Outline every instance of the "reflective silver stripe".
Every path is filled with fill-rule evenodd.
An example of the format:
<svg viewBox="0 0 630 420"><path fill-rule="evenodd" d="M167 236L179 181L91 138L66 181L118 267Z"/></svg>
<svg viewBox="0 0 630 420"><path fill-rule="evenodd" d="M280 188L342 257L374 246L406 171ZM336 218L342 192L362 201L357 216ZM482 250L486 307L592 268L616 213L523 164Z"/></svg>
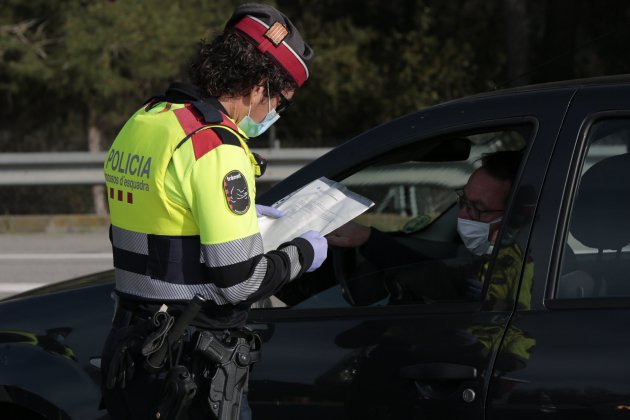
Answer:
<svg viewBox="0 0 630 420"><path fill-rule="evenodd" d="M221 294L218 288L213 284L208 283L204 284L177 284L154 279L149 276L130 272L119 268L115 269L116 285L116 289L121 292L140 297L149 299L166 300L189 300L193 298L195 294L199 294L206 299L211 300L220 305L229 303Z"/></svg>
<svg viewBox="0 0 630 420"><path fill-rule="evenodd" d="M295 279L298 275L302 267L299 261L299 252L297 246L291 245L280 249L280 251L285 252L288 256L290 260L291 273L290 274L290 280Z"/></svg>
<svg viewBox="0 0 630 420"><path fill-rule="evenodd" d="M258 290L266 274L267 268L267 258L262 258L255 268L251 277L244 281L228 288L219 288L219 289L225 298L232 303L235 304L245 300L252 294Z"/></svg>
<svg viewBox="0 0 630 420"><path fill-rule="evenodd" d="M129 231L112 225L112 236L113 246L120 249L144 255L148 255L148 235L136 232Z"/></svg>
<svg viewBox="0 0 630 420"><path fill-rule="evenodd" d="M263 243L261 235L258 233L247 237L232 241L210 245L201 245L202 261L209 267L222 267L246 261L254 257L263 253Z"/></svg>

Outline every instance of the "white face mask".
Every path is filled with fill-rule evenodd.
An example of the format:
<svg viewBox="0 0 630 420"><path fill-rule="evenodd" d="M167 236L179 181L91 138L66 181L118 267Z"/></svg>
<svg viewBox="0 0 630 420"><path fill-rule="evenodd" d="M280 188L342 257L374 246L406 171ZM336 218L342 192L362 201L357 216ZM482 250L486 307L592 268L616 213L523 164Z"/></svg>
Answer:
<svg viewBox="0 0 630 420"><path fill-rule="evenodd" d="M276 111L275 108L271 110L270 106L271 98L268 98L268 113L265 117L260 123L256 123L250 116L251 110L251 101L248 112L248 115L241 120L237 125L249 138L256 137L262 134L281 117ZM269 86L267 83L267 92L269 92Z"/></svg>
<svg viewBox="0 0 630 420"><path fill-rule="evenodd" d="M459 218L457 220L457 230L466 248L476 255L482 255L488 253L492 245L489 239L490 227L493 224L502 221L502 216L490 222L483 222Z"/></svg>

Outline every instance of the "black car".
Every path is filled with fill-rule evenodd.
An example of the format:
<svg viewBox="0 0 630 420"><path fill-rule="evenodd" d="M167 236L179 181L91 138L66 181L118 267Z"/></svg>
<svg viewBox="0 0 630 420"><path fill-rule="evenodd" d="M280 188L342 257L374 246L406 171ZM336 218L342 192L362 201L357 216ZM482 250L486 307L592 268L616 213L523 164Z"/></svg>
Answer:
<svg viewBox="0 0 630 420"><path fill-rule="evenodd" d="M321 175L340 182L376 203L356 221L376 227L400 244L428 257L416 264L379 269L357 249L331 249L324 267L299 279L251 311L248 324L263 337L263 358L252 370L249 398L256 419L530 419L535 418L590 419L630 417L630 77L623 76L548 84L482 94L438 105L386 123L336 148L272 188L257 201L269 205ZM38 289L0 303L0 417L72 419L107 418L105 410L99 410L100 353L112 316L113 272L107 272ZM485 153L501 150L524 150L524 158L506 210L498 240L480 269L485 285L480 299L445 299L405 294L405 283L440 281L440 271L426 271L426 264L437 264L445 270L456 270L469 262L456 233L456 190L462 187Z"/></svg>

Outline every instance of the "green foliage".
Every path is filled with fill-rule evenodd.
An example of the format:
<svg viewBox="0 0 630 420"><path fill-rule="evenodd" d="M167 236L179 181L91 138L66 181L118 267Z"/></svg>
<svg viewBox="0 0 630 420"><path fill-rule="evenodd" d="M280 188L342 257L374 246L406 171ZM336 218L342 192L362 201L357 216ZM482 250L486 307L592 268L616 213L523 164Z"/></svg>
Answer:
<svg viewBox="0 0 630 420"><path fill-rule="evenodd" d="M470 33L443 29L442 23L457 16L456 9L439 2L432 6L426 1L394 0L386 2L376 0L348 1L321 0L316 2L286 0L278 5L291 16L298 16L294 20L316 52L311 79L305 89L296 96L296 109L307 108L308 112L290 111L278 128L279 138L284 139L296 139L295 145L332 145L391 119L436 103L478 91L476 84L478 72L498 68L500 56L480 66Z"/></svg>
<svg viewBox="0 0 630 420"><path fill-rule="evenodd" d="M443 101L482 91L533 82L630 72L630 52L623 41L630 35L627 19L630 5L626 0L610 0L605 4L592 0L520 0L498 1L466 0L278 0L272 3L289 16L312 46L316 55L307 84L295 94L295 103L274 128L284 147L332 146L391 119ZM102 133L102 148L106 148L130 114L148 97L161 93L171 80L186 78L186 68L198 42L219 32L237 4L245 0L2 0L0 19L0 152L87 150L88 133ZM91 211L91 190L58 189L54 194L41 197L47 188L28 189L9 187L0 192L4 213L31 213L22 204L42 201L54 212ZM91 147L98 143L98 135L92 137Z"/></svg>
<svg viewBox="0 0 630 420"><path fill-rule="evenodd" d="M309 82L295 95L295 103L274 128L285 146L331 146L390 119L442 101L512 84L627 72L630 62L625 44L614 40L623 39L630 33L625 21L630 6L622 0L611 0L610 8L589 0L512 0L508 2L415 0L278 0L276 5L292 19L316 52ZM0 142L2 151L85 149L88 127L97 127L104 135L105 148L129 115L149 96L162 92L170 80L183 79L196 42L219 31L239 0L4 0L0 24ZM510 45L509 28L516 23L525 41L522 45ZM508 23L506 11L519 5L525 14ZM507 71L509 62L521 66ZM527 75L514 80L515 74Z"/></svg>
<svg viewBox="0 0 630 420"><path fill-rule="evenodd" d="M53 11L46 0L40 1L26 2L15 0L8 0L4 6L4 12L0 17L0 57L2 57L0 77L0 87L2 91L11 94L19 93L21 88L32 82L44 82L52 80L53 75L46 63L49 58L48 50L52 41L49 34L51 22L54 26L54 17L47 21L38 17L36 11L40 11L43 16L53 16Z"/></svg>
<svg viewBox="0 0 630 420"><path fill-rule="evenodd" d="M68 0L51 2L12 0L4 7L10 12L2 17L0 28L0 85L5 93L1 99L11 113L1 120L0 144L5 151L22 150L23 146L50 151L50 134L61 137L71 134L76 138L55 143L60 148L85 149L87 127L95 126L105 133L109 142L126 118L149 96L162 92L169 81L184 77L187 63L197 42L212 32L219 31L232 10L232 2L225 0L205 1L201 0L185 1L148 0L140 1ZM199 10L221 10L225 12L200 14ZM67 127L67 123L78 124L84 128ZM16 134L23 140L18 143L12 140Z"/></svg>
<svg viewBox="0 0 630 420"><path fill-rule="evenodd" d="M139 1L93 2L86 5L78 3L68 8L62 31L64 36L58 56L59 61L55 63L60 75L59 85L65 87L66 93L74 97L93 98L101 102L114 100L122 94L135 91L140 95L146 95L155 82L162 82L180 73L182 65L192 52L191 43L202 35L208 22L195 22L190 8L180 8L179 2L167 2L159 0ZM215 25L219 22L209 22Z"/></svg>

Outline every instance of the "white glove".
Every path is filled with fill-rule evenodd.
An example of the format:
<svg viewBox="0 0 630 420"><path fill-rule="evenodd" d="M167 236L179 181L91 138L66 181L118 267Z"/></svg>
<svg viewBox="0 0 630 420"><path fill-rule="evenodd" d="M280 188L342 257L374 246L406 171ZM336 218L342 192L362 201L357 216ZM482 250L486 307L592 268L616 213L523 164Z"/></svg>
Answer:
<svg viewBox="0 0 630 420"><path fill-rule="evenodd" d="M327 256L327 252L328 244L326 240L318 231L310 230L301 235L300 238L306 239L311 245L313 249L314 253L313 261L310 267L305 272L311 272L315 270L320 267L325 260Z"/></svg>
<svg viewBox="0 0 630 420"><path fill-rule="evenodd" d="M283 211L279 209L268 206L256 204L255 206L257 215L258 217L265 216L266 216L274 218L279 218L287 214Z"/></svg>

